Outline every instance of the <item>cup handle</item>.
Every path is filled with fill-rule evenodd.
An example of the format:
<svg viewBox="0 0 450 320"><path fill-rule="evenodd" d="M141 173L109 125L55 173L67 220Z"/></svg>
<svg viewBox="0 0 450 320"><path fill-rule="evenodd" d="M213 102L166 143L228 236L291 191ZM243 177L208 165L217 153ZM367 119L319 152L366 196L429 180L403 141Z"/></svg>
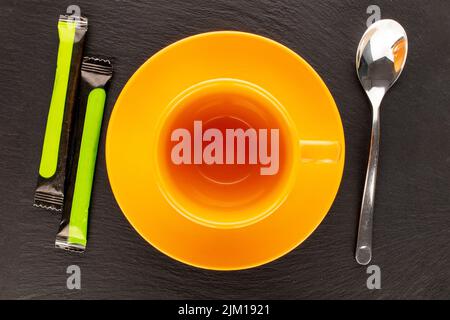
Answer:
<svg viewBox="0 0 450 320"><path fill-rule="evenodd" d="M339 161L342 154L342 147L339 141L313 140L299 140L300 154L300 158L302 162L307 163L320 163L329 164L336 163Z"/></svg>

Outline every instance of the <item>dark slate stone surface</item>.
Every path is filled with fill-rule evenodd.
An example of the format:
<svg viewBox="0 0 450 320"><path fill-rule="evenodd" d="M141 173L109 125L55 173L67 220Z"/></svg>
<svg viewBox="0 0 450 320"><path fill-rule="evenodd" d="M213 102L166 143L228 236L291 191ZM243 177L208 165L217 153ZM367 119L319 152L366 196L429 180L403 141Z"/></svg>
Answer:
<svg viewBox="0 0 450 320"><path fill-rule="evenodd" d="M366 288L366 268L357 265L353 257L359 212L369 145L371 115L368 102L355 75L354 58L357 44L366 26L366 7L374 2L356 0L336 1L263 0L253 1L233 0L78 1L83 13L91 20L86 53L96 53L114 57L115 75L109 94L101 140L91 210L88 250L81 256L52 248L60 217L31 207L54 75L57 45L56 19L72 1L27 1L1 0L0 8L0 297L25 299L62 298L222 298L289 299L312 298L343 299L450 298L450 104L450 42L450 2L442 0L426 1L377 1L383 18L395 18L406 28L410 43L410 50L405 71L383 103L381 116L382 134L380 167L375 214L374 263L381 267L382 290L371 291ZM106 174L104 148L106 124L116 99L127 80L146 59L168 44L193 34L224 29L247 31L267 36L288 46L305 58L325 80L337 103L343 122L346 138L346 166L340 190L329 214L313 235L298 248L275 262L254 269L235 272L216 272L196 269L172 260L149 245L134 231L120 211L112 195ZM82 290L66 290L66 267L72 264L80 265L82 272Z"/></svg>

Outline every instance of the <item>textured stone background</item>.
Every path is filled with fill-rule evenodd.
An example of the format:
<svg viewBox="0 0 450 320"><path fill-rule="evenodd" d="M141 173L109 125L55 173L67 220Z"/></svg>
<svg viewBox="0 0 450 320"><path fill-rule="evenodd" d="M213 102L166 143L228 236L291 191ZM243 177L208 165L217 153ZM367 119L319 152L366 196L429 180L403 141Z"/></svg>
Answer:
<svg viewBox="0 0 450 320"><path fill-rule="evenodd" d="M450 298L450 89L450 22L450 2L444 0L422 1L374 1L226 0L76 1L90 22L86 53L95 53L115 57L115 75L109 93L101 141L91 210L88 249L83 255L71 254L52 248L60 217L31 207L54 75L57 46L57 18L72 1L23 1L1 0L0 8L0 298L176 298L251 298L260 299L283 298L357 298L368 299L391 298ZM193 34L224 29L247 31L267 36L288 46L305 58L317 71L328 85L339 107L346 135L346 166L339 194L329 214L313 235L293 252L274 262L255 269L236 272L215 272L196 269L171 260L146 243L132 228L121 213L110 190L105 169L104 140L107 121L116 99L127 80L146 59L168 44ZM382 269L382 289L375 292L366 289L366 269L357 265L353 258L358 218L368 151L371 115L368 102L355 75L354 59L356 47L365 27L367 6L374 3L381 7L383 18L393 18L403 24L408 33L410 48L406 69L383 103L381 154L375 217L374 262ZM82 291L66 290L66 267L77 263L82 269Z"/></svg>

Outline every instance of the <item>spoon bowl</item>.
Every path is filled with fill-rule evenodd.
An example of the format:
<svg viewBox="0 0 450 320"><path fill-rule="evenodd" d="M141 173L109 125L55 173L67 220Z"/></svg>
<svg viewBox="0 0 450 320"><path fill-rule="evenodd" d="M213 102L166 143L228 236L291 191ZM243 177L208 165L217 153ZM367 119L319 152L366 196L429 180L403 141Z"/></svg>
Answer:
<svg viewBox="0 0 450 320"><path fill-rule="evenodd" d="M358 46L356 57L356 69L358 77L372 104L378 105L386 92L396 81L400 75L404 67L406 60L408 48L408 42L406 33L402 26L396 21L389 19L383 19L371 25L366 31L362 37Z"/></svg>

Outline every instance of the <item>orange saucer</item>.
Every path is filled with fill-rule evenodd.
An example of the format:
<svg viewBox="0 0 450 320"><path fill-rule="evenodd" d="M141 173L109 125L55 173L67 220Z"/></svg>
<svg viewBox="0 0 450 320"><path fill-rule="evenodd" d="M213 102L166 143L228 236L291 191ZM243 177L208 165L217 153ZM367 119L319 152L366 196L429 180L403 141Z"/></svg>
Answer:
<svg viewBox="0 0 450 320"><path fill-rule="evenodd" d="M144 239L168 256L185 263L202 268L220 270L233 270L249 268L269 262L291 251L309 236L321 222L331 206L340 184L344 163L344 135L339 113L330 92L315 71L297 54L280 44L264 37L246 33L225 31L201 34L181 40L161 50L140 67L128 82L117 100L108 127L106 146L106 159L109 178L114 195L127 219ZM247 150L239 149L239 140ZM243 133L248 134L241 140L237 137ZM184 144L184 139L193 139ZM213 140L216 147L211 149Z"/></svg>

